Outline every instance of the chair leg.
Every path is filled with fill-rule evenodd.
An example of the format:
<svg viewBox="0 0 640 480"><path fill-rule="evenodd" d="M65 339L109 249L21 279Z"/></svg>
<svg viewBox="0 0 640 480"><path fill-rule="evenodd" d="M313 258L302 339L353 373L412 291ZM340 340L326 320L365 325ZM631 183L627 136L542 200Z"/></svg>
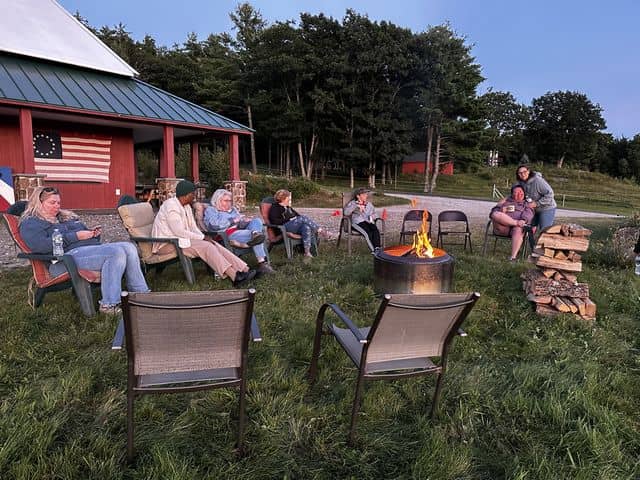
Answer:
<svg viewBox="0 0 640 480"><path fill-rule="evenodd" d="M437 404L440 396L443 377L445 372L443 371L438 374L435 390L430 413L430 418L433 419L437 408Z"/></svg>
<svg viewBox="0 0 640 480"><path fill-rule="evenodd" d="M357 416L360 406L361 397L363 388L364 376L360 371L357 380L356 388L352 410L351 422L350 427L348 441L348 445L353 445L355 438L355 431Z"/></svg>
<svg viewBox="0 0 640 480"><path fill-rule="evenodd" d="M180 252L179 255L179 259L186 279L189 284L194 284L196 280L195 281L195 276L192 259L188 257Z"/></svg>
<svg viewBox="0 0 640 480"><path fill-rule="evenodd" d="M128 388L127 393L127 458L128 462L132 462L134 457L134 400L135 400L133 392Z"/></svg>
<svg viewBox="0 0 640 480"><path fill-rule="evenodd" d="M243 376L242 381L240 385L239 402L238 414L239 416L238 435L236 448L240 454L244 453L244 441L245 419L245 408L246 386L246 371Z"/></svg>
<svg viewBox="0 0 640 480"><path fill-rule="evenodd" d="M309 382L312 386L316 381L316 376L318 372L318 359L320 356L320 349L322 342L322 327L323 319L319 313L316 322L316 332L313 338L313 351L311 354L311 363L309 366L309 373L307 374L309 378Z"/></svg>
<svg viewBox="0 0 640 480"><path fill-rule="evenodd" d="M36 288L33 300L33 307L35 308L39 307L42 303L43 300L46 293L46 289L35 287Z"/></svg>
<svg viewBox="0 0 640 480"><path fill-rule="evenodd" d="M283 242L285 247L286 253L288 260L291 260L293 257L293 250L291 242L287 237L283 238Z"/></svg>
<svg viewBox="0 0 640 480"><path fill-rule="evenodd" d="M80 304L82 310L85 315L91 317L96 314L95 306L94 305L91 284L85 279L79 276L72 281L73 290Z"/></svg>

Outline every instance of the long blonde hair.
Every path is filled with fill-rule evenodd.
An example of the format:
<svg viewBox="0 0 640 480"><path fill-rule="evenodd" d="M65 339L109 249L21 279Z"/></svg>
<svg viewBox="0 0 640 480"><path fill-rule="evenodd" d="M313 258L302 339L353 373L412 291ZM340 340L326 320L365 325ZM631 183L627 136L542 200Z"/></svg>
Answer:
<svg viewBox="0 0 640 480"><path fill-rule="evenodd" d="M47 221L50 221L42 215L42 202L50 197L54 195L59 195L59 191L53 187L37 187L32 192L28 199L28 203L20 219L20 223L29 217L37 217ZM58 214L57 217L59 221L66 221L78 218L78 216L73 212L69 210L63 210L61 209Z"/></svg>

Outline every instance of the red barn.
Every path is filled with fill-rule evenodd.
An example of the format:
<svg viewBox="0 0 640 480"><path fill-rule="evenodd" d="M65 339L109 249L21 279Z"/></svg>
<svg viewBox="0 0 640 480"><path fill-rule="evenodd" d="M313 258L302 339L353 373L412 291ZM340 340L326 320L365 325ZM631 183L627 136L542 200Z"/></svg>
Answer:
<svg viewBox="0 0 640 480"><path fill-rule="evenodd" d="M239 135L250 135L252 130L240 124L137 79L137 72L121 59L85 27L53 0L23 0L15 3L0 16L0 167L10 167L17 179L31 177L60 189L66 208L112 209L120 195L135 193L136 173L134 150L137 144L158 145L160 152L159 177L175 177L174 145L177 141L190 143L193 180L198 181L198 144L209 137L225 138L229 146L231 180L239 180Z"/></svg>
<svg viewBox="0 0 640 480"><path fill-rule="evenodd" d="M418 152L405 157L402 162L402 174L424 174L425 168L425 152ZM454 170L453 161L439 163L439 174L446 175L454 175ZM433 162L431 168L433 171Z"/></svg>

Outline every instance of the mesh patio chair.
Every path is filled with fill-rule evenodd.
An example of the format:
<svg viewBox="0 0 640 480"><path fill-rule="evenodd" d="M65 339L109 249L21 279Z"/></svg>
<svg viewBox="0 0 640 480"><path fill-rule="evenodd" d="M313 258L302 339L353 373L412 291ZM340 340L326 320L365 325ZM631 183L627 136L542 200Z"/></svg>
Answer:
<svg viewBox="0 0 640 480"><path fill-rule="evenodd" d="M342 216L340 224L339 233L336 246L339 247L342 237L346 237L349 255L351 254L352 248L352 238L357 237L364 238L371 252L375 251L374 247L365 231L359 226L353 223L352 220L351 215L344 215L344 209L353 198L353 192L342 192ZM384 248L385 244L385 220L381 218L375 218L374 222L378 228L380 233L381 247Z"/></svg>
<svg viewBox="0 0 640 480"><path fill-rule="evenodd" d="M412 209L405 214L402 222L399 240L400 244L410 243L413 241L413 237L421 227L424 210ZM432 213L428 212L427 216L428 230L427 234L430 242L432 239Z"/></svg>
<svg viewBox="0 0 640 480"><path fill-rule="evenodd" d="M453 338L456 334L467 335L459 329L479 297L479 293L446 293L442 294L385 294L371 327L358 328L337 305L325 303L318 312L312 357L308 375L312 385L315 381L322 334L332 334L358 369L348 442L354 441L356 420L364 383L369 380L390 380L418 375L437 374L437 380L430 413L431 418L435 413L447 364L447 359ZM341 328L324 320L327 309L331 310L347 328ZM435 364L432 357L440 357L439 363Z"/></svg>
<svg viewBox="0 0 640 480"><path fill-rule="evenodd" d="M495 254L498 240L508 240L511 244L511 239L510 235L502 235L496 232L493 227L493 222L490 218L486 226L483 244L483 248L482 255L486 256L488 245L492 236L494 240L493 245L493 254ZM531 225L526 225L523 229L523 242L519 254L523 260L526 258L529 244L529 237L531 234Z"/></svg>
<svg viewBox="0 0 640 480"><path fill-rule="evenodd" d="M255 342L261 339L253 311L255 289L188 292L123 293L122 299L124 328L118 327L112 348L117 349L121 346L123 333L127 351L127 457L130 462L134 455L134 397L145 394L191 392L200 390L220 388L239 388L239 402L237 448L242 452L245 424L245 397L247 382L247 369L248 347L250 334Z"/></svg>
<svg viewBox="0 0 640 480"><path fill-rule="evenodd" d="M271 195L262 199L260 203L260 212L267 231L267 238L269 242L268 250L270 251L274 245L284 245L287 257L290 261L293 257L294 248L298 246L303 247L302 235L286 231L284 225L275 225L270 223L269 216L269 212L275 201ZM312 254L317 255L318 248L317 239L313 237L311 248Z"/></svg>
<svg viewBox="0 0 640 480"><path fill-rule="evenodd" d="M466 250L468 244L470 252L473 253L471 238L471 234L468 219L464 212L456 210L447 210L439 213L438 218L438 226L437 245L439 248L443 248L443 240L445 236L463 236L464 242L462 243L450 243L454 245L464 245L464 250Z"/></svg>
<svg viewBox="0 0 640 480"><path fill-rule="evenodd" d="M67 254L59 258L49 254L37 254L33 253L21 236L19 229L19 217L5 213L1 216L16 246L22 251L16 256L29 260L32 268L32 276L28 285L28 303L34 309L41 305L46 293L71 288L78 300L83 313L87 316L94 316L96 312L91 286L101 283L101 271L78 269L72 256ZM52 260L62 261L67 271L54 277L50 273L48 267Z"/></svg>
<svg viewBox="0 0 640 480"><path fill-rule="evenodd" d="M205 210L209 205L202 202L196 202L193 206L194 216L198 228L207 236L219 243L239 257L249 254L253 255L253 251L252 248L240 248L233 245L227 232L227 228L218 230L212 230L208 229L204 222L204 216ZM269 249L267 227L263 225L263 233L265 237L264 242L266 256L266 260L270 265Z"/></svg>
<svg viewBox="0 0 640 480"><path fill-rule="evenodd" d="M139 255L145 270L152 268L159 273L163 271L165 267L173 263L179 262L184 273L186 279L189 284L195 283L195 275L191 259L185 255L179 247L177 238L155 238L151 236L152 229L155 216L152 205L148 201L118 206L118 212L125 228L129 234L130 240L134 242L138 248ZM163 254L153 253L153 242L165 242L174 245L173 252Z"/></svg>

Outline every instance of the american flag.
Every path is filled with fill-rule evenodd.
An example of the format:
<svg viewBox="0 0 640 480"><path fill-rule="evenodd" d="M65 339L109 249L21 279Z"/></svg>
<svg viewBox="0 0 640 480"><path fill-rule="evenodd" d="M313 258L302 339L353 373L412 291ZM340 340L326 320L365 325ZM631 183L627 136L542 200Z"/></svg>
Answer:
<svg viewBox="0 0 640 480"><path fill-rule="evenodd" d="M89 136L51 132L34 132L33 144L36 174L47 174L47 181L76 181L109 183L111 137Z"/></svg>

